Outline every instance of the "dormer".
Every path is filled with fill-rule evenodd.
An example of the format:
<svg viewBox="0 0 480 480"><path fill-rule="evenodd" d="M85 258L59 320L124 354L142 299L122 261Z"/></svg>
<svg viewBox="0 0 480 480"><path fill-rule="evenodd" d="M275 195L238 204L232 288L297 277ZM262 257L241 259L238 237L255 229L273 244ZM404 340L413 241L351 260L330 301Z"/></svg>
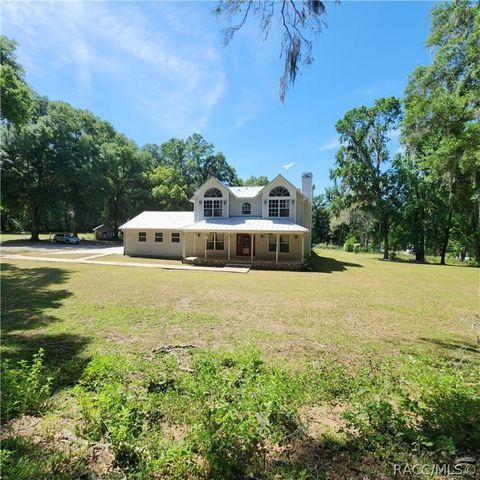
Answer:
<svg viewBox="0 0 480 480"><path fill-rule="evenodd" d="M206 219L213 218L229 218L229 202L230 190L217 179L213 177L211 177L198 189L190 200L194 203L194 210L195 222Z"/></svg>
<svg viewBox="0 0 480 480"><path fill-rule="evenodd" d="M296 216L296 209L298 189L281 175L279 175L262 189L262 217L267 218L283 218L295 222Z"/></svg>

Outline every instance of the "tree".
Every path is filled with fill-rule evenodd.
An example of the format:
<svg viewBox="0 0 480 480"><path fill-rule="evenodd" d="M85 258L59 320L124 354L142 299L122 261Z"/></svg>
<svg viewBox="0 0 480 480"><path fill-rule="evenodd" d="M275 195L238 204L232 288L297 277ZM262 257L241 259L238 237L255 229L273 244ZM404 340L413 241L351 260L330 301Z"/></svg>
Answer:
<svg viewBox="0 0 480 480"><path fill-rule="evenodd" d="M312 239L314 243L328 243L330 239L330 220L327 200L325 196L321 194L313 197L312 212Z"/></svg>
<svg viewBox="0 0 480 480"><path fill-rule="evenodd" d="M264 176L254 177L256 176L251 176L245 180L240 179L236 180L238 185L249 186L263 186L267 185L270 181L269 181L268 177Z"/></svg>
<svg viewBox="0 0 480 480"><path fill-rule="evenodd" d="M402 126L402 140L407 150L417 161L421 162L428 178L437 183L438 192L442 194L446 208L442 219L441 263L444 264L454 218L467 212L472 232L478 232L480 211L480 123L480 4L464 0L437 5L432 12L432 25L427 44L434 52L432 64L427 67L422 66L415 69L406 88L405 107L405 120ZM474 243L473 249L480 262L480 233L473 233L470 237Z"/></svg>
<svg viewBox="0 0 480 480"><path fill-rule="evenodd" d="M33 105L32 91L24 80L24 71L21 65L17 63L15 54L16 42L7 38L6 36L0 34L0 89L1 93L0 116L2 120L8 123L16 125L25 125L32 113Z"/></svg>
<svg viewBox="0 0 480 480"><path fill-rule="evenodd" d="M105 169L107 185L105 194L106 206L106 213L113 225L114 237L118 238L118 229L121 220L125 220L130 214L137 213L134 204L131 200L139 192L137 191L146 186L146 180L140 159L137 153L137 149L135 144L124 136L117 133L113 141L102 145L101 160Z"/></svg>
<svg viewBox="0 0 480 480"><path fill-rule="evenodd" d="M306 65L313 63L312 47L314 38L318 36L325 24L326 9L325 2L317 0L304 0L300 2L291 0L274 1L234 0L225 0L219 2L216 8L216 13L229 21L234 17L239 17L240 21L224 30L224 44L227 45L232 39L235 33L245 25L250 16L256 17L260 25L260 30L265 40L268 36L273 23L278 20L283 27L280 57L284 59L284 69L279 82L279 92L280 102L284 101L287 88L295 83L302 61Z"/></svg>
<svg viewBox="0 0 480 480"><path fill-rule="evenodd" d="M51 119L44 109L44 100L42 99L36 106L33 117L34 121L22 128L2 129L2 202L10 211L26 215L30 220L31 240L39 240L39 235L41 215L48 204L59 198L59 186L58 178L59 168L58 159L51 141L54 128Z"/></svg>
<svg viewBox="0 0 480 480"><path fill-rule="evenodd" d="M360 107L347 112L343 118L337 122L336 127L340 137L341 146L336 155L336 165L330 175L335 180L343 208L355 205L361 209L372 213L377 223L379 234L383 239L385 260L389 258L389 232L394 211L394 189L393 174L390 168L390 153L388 148L389 132L396 127L401 115L401 107L398 99L391 97L376 100L372 108Z"/></svg>

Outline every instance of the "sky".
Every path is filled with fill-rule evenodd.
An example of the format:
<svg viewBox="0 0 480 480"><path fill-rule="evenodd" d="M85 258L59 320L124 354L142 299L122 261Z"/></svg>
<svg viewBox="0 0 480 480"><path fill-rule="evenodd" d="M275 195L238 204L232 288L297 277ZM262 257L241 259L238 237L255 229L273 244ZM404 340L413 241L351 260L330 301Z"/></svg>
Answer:
<svg viewBox="0 0 480 480"><path fill-rule="evenodd" d="M222 31L228 24L213 14L214 2L125 2L85 2L3 1L1 8L1 32L18 42L17 58L26 70L26 80L37 92L54 100L64 100L77 108L88 109L142 146L146 143L161 143L172 137L185 138L196 131L224 154L242 178L265 175L271 178L280 173L298 186L303 171L313 172L316 193L321 193L331 182L329 175L338 145L335 124L348 110L363 105L371 105L376 98L393 95L401 97L410 74L417 65L430 63L431 55L424 43L429 33L431 2L355 1L327 2L327 26L315 41L313 51L314 63L302 71L293 88L288 91L284 105L279 101L278 83L283 67L278 26L274 24L270 35L265 42L253 17L234 37L229 46L223 46Z"/></svg>

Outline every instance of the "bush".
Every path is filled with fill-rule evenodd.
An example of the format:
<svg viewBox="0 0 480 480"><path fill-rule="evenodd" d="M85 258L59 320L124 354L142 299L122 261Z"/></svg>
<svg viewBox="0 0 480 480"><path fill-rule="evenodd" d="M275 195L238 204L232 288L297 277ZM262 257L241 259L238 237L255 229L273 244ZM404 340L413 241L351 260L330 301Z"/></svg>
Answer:
<svg viewBox="0 0 480 480"><path fill-rule="evenodd" d="M192 372L181 370L177 362L172 362L172 356L166 356L148 365L132 363L124 372L123 378L112 379L105 369L106 361L100 358L90 364L76 391L83 420L83 432L94 441L106 440L111 443L118 465L137 478L168 478L189 479L206 477L217 478L242 478L250 471L257 471L264 467L263 457L267 444L283 443L298 427L296 413L302 397L298 383L284 371L267 366L255 351L249 351L241 355L226 355L207 353L196 354L192 359ZM174 441L164 432L167 425L177 426L182 432L181 438ZM122 362L119 357L115 360L109 357L113 371Z"/></svg>
<svg viewBox="0 0 480 480"><path fill-rule="evenodd" d="M345 242L343 247L345 251L350 252L359 253L361 250L361 246L360 244L356 242L356 238L354 237L349 237Z"/></svg>
<svg viewBox="0 0 480 480"><path fill-rule="evenodd" d="M51 393L51 385L53 377L47 375L46 370L43 365L44 351L41 349L34 355L31 363L24 360L15 363L7 359L2 361L1 390L1 406L3 419L7 419L23 414L37 414L41 412L45 406L45 402L49 397Z"/></svg>

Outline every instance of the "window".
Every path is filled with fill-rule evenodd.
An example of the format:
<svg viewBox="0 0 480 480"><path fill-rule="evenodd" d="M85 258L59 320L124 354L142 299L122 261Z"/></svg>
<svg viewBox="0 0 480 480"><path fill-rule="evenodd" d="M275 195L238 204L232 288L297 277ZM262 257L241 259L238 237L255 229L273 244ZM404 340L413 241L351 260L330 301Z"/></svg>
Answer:
<svg viewBox="0 0 480 480"><path fill-rule="evenodd" d="M289 217L289 200L279 200L279 216L282 217Z"/></svg>
<svg viewBox="0 0 480 480"><path fill-rule="evenodd" d="M287 235L282 236L281 234L280 239L279 251L283 253L289 253L289 236Z"/></svg>
<svg viewBox="0 0 480 480"><path fill-rule="evenodd" d="M222 200L204 200L204 217L222 217L223 215L223 211Z"/></svg>
<svg viewBox="0 0 480 480"><path fill-rule="evenodd" d="M276 186L278 187L274 187L270 192L269 196L272 197L288 197L290 196L289 192L285 187L281 186Z"/></svg>
<svg viewBox="0 0 480 480"><path fill-rule="evenodd" d="M211 188L207 190L204 196L206 198L215 198L222 197L222 192L217 188Z"/></svg>
<svg viewBox="0 0 480 480"><path fill-rule="evenodd" d="M155 232L155 242L160 243L164 242L163 241L163 233L161 232Z"/></svg>
<svg viewBox="0 0 480 480"><path fill-rule="evenodd" d="M180 243L180 233L172 233L171 236L171 243Z"/></svg>
<svg viewBox="0 0 480 480"><path fill-rule="evenodd" d="M246 202L242 204L242 215L250 215L251 213L251 204Z"/></svg>
<svg viewBox="0 0 480 480"><path fill-rule="evenodd" d="M269 235L269 240L268 251L271 252L275 253L276 251L276 236L274 235Z"/></svg>
<svg viewBox="0 0 480 480"><path fill-rule="evenodd" d="M289 236L287 235L280 235L279 242L279 252L284 253L289 253ZM276 253L276 236L271 234L269 236L269 240L268 251L272 253Z"/></svg>
<svg viewBox="0 0 480 480"><path fill-rule="evenodd" d="M212 250L214 251L219 250L223 251L224 249L224 234L212 233L210 233L207 239L207 250Z"/></svg>
<svg viewBox="0 0 480 480"><path fill-rule="evenodd" d="M138 242L146 242L146 232L138 232Z"/></svg>
<svg viewBox="0 0 480 480"><path fill-rule="evenodd" d="M289 210L290 202L288 199L284 199L280 200L269 200L269 208L268 217L290 217L290 208Z"/></svg>
<svg viewBox="0 0 480 480"><path fill-rule="evenodd" d="M278 217L279 215L279 201L277 200L269 200L269 211L268 216L271 217Z"/></svg>

